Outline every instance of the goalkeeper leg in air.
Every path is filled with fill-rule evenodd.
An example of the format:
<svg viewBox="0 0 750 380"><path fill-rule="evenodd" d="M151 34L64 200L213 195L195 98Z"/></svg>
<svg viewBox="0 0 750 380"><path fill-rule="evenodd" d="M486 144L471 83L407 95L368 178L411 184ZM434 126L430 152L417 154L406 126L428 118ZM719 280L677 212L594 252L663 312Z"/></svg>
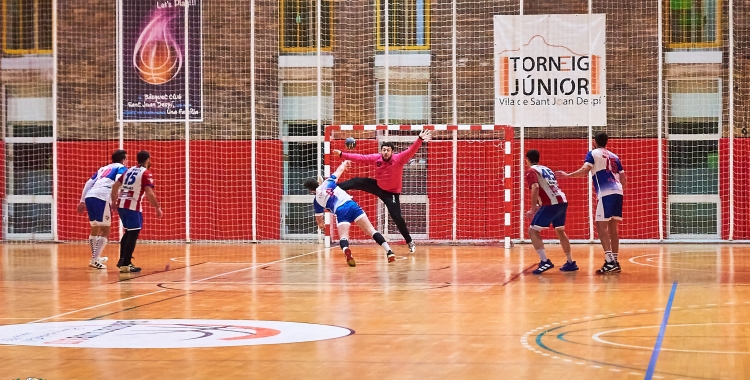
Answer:
<svg viewBox="0 0 750 380"><path fill-rule="evenodd" d="M333 155L338 156L345 160L373 165L375 169L375 178L356 177L338 184L344 190L361 190L377 196L384 202L390 215L407 244L411 253L416 252L416 245L411 236L402 213L399 197L402 190L402 178L404 166L409 162L423 144L431 140L432 136L429 130L423 130L415 141L408 149L399 153L394 153L395 147L393 143L385 142L381 145L380 153L366 155L351 153L346 153L339 150L333 150Z"/></svg>

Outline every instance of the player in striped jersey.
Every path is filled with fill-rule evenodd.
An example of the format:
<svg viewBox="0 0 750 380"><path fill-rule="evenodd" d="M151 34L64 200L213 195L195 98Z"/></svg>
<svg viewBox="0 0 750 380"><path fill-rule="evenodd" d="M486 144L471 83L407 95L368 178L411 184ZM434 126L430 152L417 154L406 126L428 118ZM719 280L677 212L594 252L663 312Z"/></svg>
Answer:
<svg viewBox="0 0 750 380"><path fill-rule="evenodd" d="M595 221L598 233L602 246L605 251L605 262L601 269L597 270L597 274L621 273L621 267L618 260L619 242L618 223L622 220L623 192L626 183L624 169L618 156L606 149L608 135L604 132L599 132L595 134L593 143L594 149L587 153L583 166L574 172L568 174L562 170L556 173L564 178L569 177L584 177L591 172L594 187L598 198Z"/></svg>
<svg viewBox="0 0 750 380"><path fill-rule="evenodd" d="M132 265L132 257L143 222L142 213L142 201L145 196L155 209L158 218L163 218L163 212L153 191L154 183L152 173L148 170L150 166L150 154L146 151L140 151L137 155L138 164L128 169L113 186L111 194L112 202L118 205L118 211L123 227L126 231L121 240L120 247L120 258L118 262L118 267L121 273L139 272L141 268Z"/></svg>
<svg viewBox="0 0 750 380"><path fill-rule="evenodd" d="M526 155L526 163L529 167L525 175L526 182L531 190L531 210L527 212L526 217L531 220L529 232L532 243L540 258L539 266L531 273L540 274L553 268L554 264L547 257L540 231L546 228L551 224L554 228L567 259L567 262L559 269L566 272L579 270L576 262L572 260L570 241L565 231L565 222L568 203L565 195L559 187L554 173L547 167L539 164L540 154L538 150L529 150Z"/></svg>
<svg viewBox="0 0 750 380"><path fill-rule="evenodd" d="M96 269L107 269L103 263L108 259L101 255L108 241L111 223L110 196L112 186L126 170L127 151L123 150L116 150L111 157L112 163L98 169L85 184L77 210L79 214L88 213L91 229L89 240L91 255L89 266Z"/></svg>
<svg viewBox="0 0 750 380"><path fill-rule="evenodd" d="M382 235L375 230L365 213L346 191L337 186L337 181L351 162L346 159L332 175L321 184L314 178L307 179L304 184L310 193L315 195L313 204L317 225L321 230L325 228L324 219L324 212L327 208L336 215L337 225L340 238L340 246L346 257L348 265L352 267L357 266L352 256L348 241L350 226L352 222L356 223L367 235L372 237L385 251L389 263L395 261L395 255Z"/></svg>

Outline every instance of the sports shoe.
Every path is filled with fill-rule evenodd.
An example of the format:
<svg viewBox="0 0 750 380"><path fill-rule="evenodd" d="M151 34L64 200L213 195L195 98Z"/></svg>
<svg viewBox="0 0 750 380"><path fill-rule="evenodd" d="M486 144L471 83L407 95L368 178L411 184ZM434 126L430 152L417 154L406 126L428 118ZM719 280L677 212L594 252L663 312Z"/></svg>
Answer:
<svg viewBox="0 0 750 380"><path fill-rule="evenodd" d="M355 267L356 265L356 263L351 253L351 250L347 247L344 251L345 256L347 261L347 264L351 267Z"/></svg>
<svg viewBox="0 0 750 380"><path fill-rule="evenodd" d="M141 268L139 267L135 267L132 263L126 266L120 266L119 269L121 273L131 273L140 272L141 270Z"/></svg>
<svg viewBox="0 0 750 380"><path fill-rule="evenodd" d="M579 268L576 263L575 261L571 262L567 262L558 270L565 272L575 271L579 270Z"/></svg>
<svg viewBox="0 0 750 380"><path fill-rule="evenodd" d="M416 245L414 241L408 243L408 248L410 253L415 253L416 251Z"/></svg>
<svg viewBox="0 0 750 380"><path fill-rule="evenodd" d="M595 272L598 274L619 273L621 272L621 268L619 262L615 261L611 262L607 262L605 261L604 265L598 270Z"/></svg>
<svg viewBox="0 0 750 380"><path fill-rule="evenodd" d="M392 262L393 262L397 259L395 259L395 254L391 251L389 250L387 253L387 259L389 263Z"/></svg>
<svg viewBox="0 0 750 380"><path fill-rule="evenodd" d="M536 274L540 274L553 268L554 268L554 264L548 259L547 261L540 261L538 268L531 273Z"/></svg>
<svg viewBox="0 0 750 380"><path fill-rule="evenodd" d="M108 261L108 257L101 256L98 260L100 263L104 263Z"/></svg>
<svg viewBox="0 0 750 380"><path fill-rule="evenodd" d="M102 264L102 263L97 261L89 264L89 267L97 269L106 269L106 265Z"/></svg>

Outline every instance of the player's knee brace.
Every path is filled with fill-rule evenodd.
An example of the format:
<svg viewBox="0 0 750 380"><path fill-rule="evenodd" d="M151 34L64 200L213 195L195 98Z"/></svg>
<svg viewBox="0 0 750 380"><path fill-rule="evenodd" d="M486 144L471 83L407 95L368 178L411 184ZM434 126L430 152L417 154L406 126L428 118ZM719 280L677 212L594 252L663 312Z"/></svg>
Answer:
<svg viewBox="0 0 750 380"><path fill-rule="evenodd" d="M130 231L126 231L123 237L123 239L127 239L127 241L133 241L137 239L139 235L141 230L128 230Z"/></svg>
<svg viewBox="0 0 750 380"><path fill-rule="evenodd" d="M348 239L344 238L342 238L339 243L342 250L348 248L349 244Z"/></svg>
<svg viewBox="0 0 750 380"><path fill-rule="evenodd" d="M377 232L371 237L380 245L381 245L386 242L386 241L382 235L381 233Z"/></svg>

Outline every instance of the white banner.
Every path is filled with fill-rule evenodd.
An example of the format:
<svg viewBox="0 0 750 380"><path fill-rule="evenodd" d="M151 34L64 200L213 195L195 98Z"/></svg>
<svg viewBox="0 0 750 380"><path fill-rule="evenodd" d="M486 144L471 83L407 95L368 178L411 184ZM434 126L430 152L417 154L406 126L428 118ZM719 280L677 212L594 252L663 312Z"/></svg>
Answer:
<svg viewBox="0 0 750 380"><path fill-rule="evenodd" d="M569 126L606 126L606 79L605 14L565 15L494 15L495 57L495 124L519 127Z"/></svg>

